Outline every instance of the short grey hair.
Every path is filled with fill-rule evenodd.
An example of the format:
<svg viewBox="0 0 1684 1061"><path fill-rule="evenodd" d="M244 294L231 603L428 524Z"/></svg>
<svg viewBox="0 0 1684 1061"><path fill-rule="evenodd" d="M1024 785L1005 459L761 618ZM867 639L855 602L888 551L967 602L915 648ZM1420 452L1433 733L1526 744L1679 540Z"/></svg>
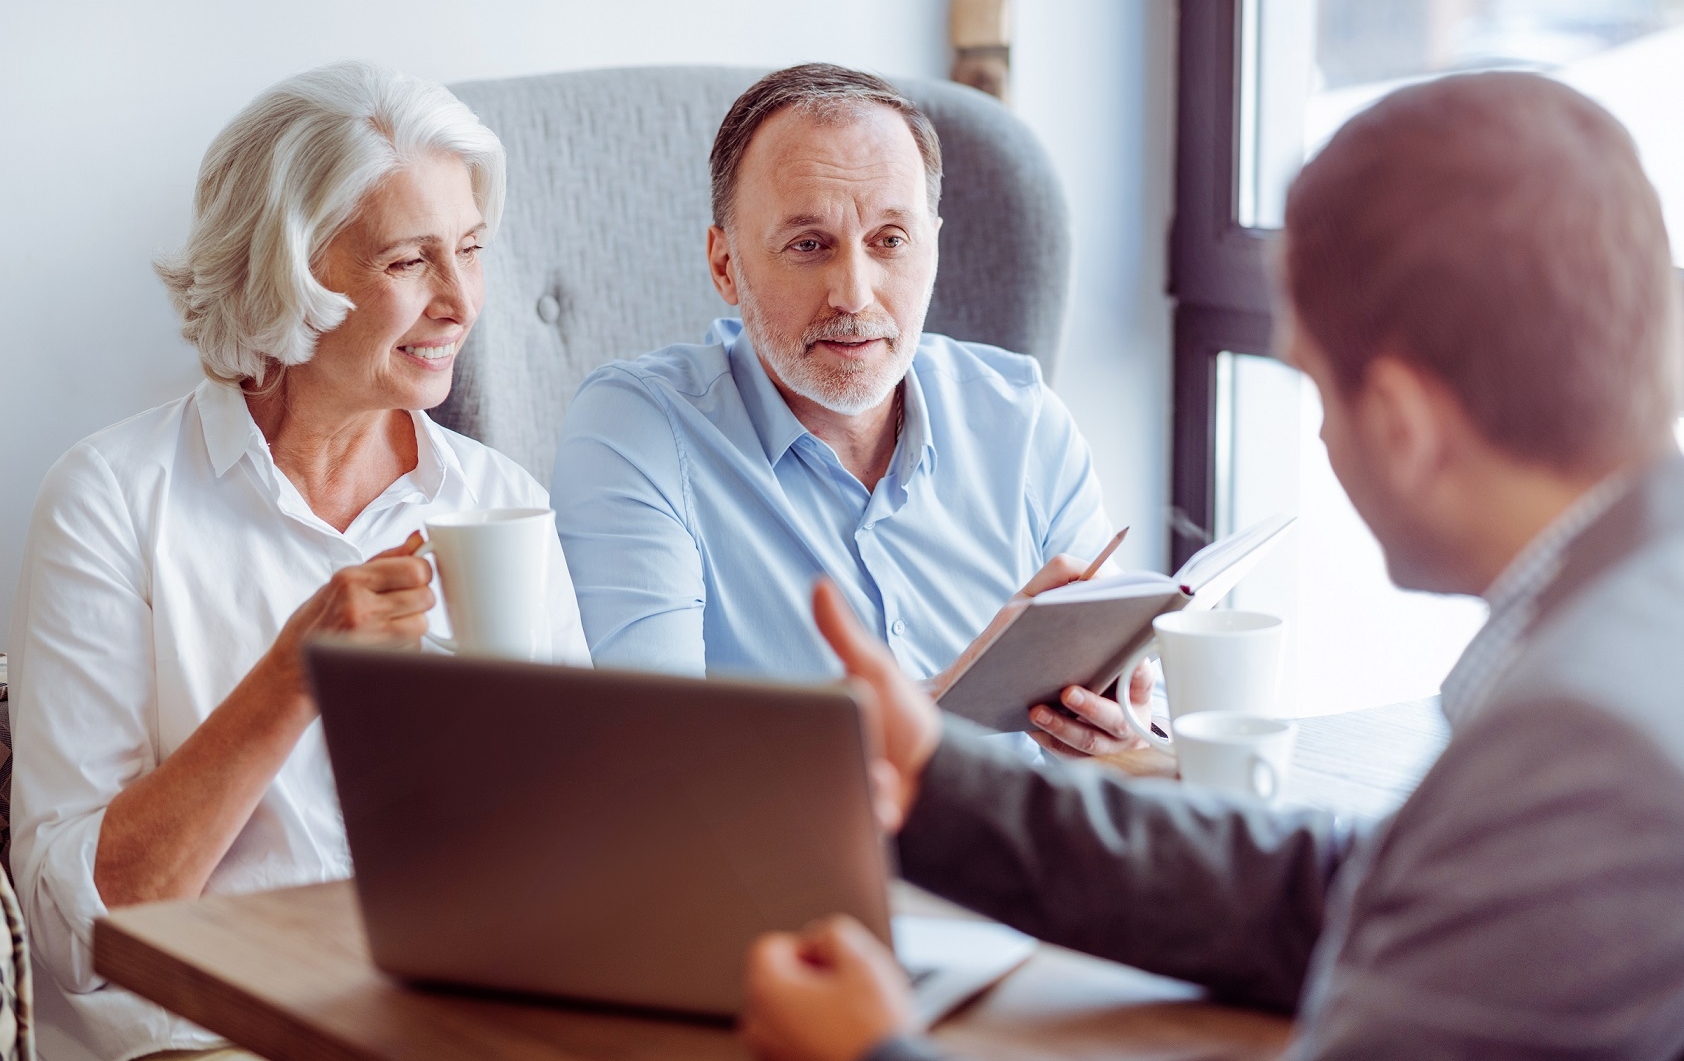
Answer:
<svg viewBox="0 0 1684 1061"><path fill-rule="evenodd" d="M735 188L743 157L758 128L775 113L792 107L824 123L854 120L870 105L885 106L897 112L906 122L923 160L930 214L938 213L942 178L940 141L932 124L916 105L884 79L867 73L828 63L809 63L776 71L760 79L737 99L720 126L710 156L712 209L715 224L726 229L733 220Z"/></svg>
<svg viewBox="0 0 1684 1061"><path fill-rule="evenodd" d="M182 320L182 335L198 349L205 374L228 383L264 382L271 370L308 362L320 335L337 327L354 307L350 300L320 284L313 272L329 242L352 220L361 201L383 178L429 153L449 153L464 161L489 239L499 224L505 193L505 152L498 138L444 86L361 62L341 62L311 70L280 82L255 99L214 139L200 167L189 239L181 253L160 257L155 265Z"/></svg>

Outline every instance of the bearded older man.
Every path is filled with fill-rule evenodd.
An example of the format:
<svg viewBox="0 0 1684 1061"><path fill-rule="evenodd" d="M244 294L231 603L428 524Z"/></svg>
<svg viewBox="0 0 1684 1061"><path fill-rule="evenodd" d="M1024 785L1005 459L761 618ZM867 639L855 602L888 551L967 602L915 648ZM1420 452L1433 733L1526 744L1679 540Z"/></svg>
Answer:
<svg viewBox="0 0 1684 1061"><path fill-rule="evenodd" d="M922 332L936 274L941 162L936 132L912 103L880 78L816 63L772 73L742 95L722 123L711 156L714 219L706 244L714 285L742 320L717 320L701 345L680 345L598 369L580 388L563 430L551 493L596 663L697 674L729 672L812 680L841 673L807 613L813 578L828 574L910 673L926 678L948 668L1012 595L1065 581L1096 553L1111 535L1085 441L1030 357ZM1122 746L1126 730L1112 702L1071 688L1064 699L1075 715L1036 710L1044 743L1096 752Z"/></svg>

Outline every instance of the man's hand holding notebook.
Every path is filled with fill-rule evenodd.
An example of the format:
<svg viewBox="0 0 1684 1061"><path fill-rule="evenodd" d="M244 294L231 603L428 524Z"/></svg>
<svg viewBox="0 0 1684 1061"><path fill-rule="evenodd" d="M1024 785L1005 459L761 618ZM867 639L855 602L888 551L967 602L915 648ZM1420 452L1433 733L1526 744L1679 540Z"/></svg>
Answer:
<svg viewBox="0 0 1684 1061"><path fill-rule="evenodd" d="M1132 572L1088 580L1080 579L1075 561L1063 557L1046 566L1004 609L952 667L930 683L930 691L942 708L1002 732L1032 730L1029 712L1034 705L1059 703L1062 691L1072 685L1098 693L1144 659L1152 637L1151 621L1158 615L1188 607L1207 608L1218 604L1295 518L1278 515L1209 546L1193 556L1173 577L1151 572Z"/></svg>

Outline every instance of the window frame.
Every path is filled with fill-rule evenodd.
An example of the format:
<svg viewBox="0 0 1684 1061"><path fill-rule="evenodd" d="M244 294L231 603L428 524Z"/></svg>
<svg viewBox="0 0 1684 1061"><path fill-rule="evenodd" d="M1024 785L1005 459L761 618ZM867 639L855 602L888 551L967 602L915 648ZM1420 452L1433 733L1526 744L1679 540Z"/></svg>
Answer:
<svg viewBox="0 0 1684 1061"><path fill-rule="evenodd" d="M1267 258L1275 233L1242 226L1238 220L1241 0L1181 0L1178 33L1176 200L1170 240L1169 293L1174 300L1170 534L1172 567L1177 567L1216 534L1217 359L1224 351L1269 355L1273 325Z"/></svg>

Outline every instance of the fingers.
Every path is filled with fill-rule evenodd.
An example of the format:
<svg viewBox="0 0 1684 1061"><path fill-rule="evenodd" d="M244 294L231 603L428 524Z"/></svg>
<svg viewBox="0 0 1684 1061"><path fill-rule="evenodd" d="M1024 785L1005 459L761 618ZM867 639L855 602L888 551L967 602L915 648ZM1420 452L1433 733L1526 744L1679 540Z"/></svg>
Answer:
<svg viewBox="0 0 1684 1061"><path fill-rule="evenodd" d="M871 786L873 813L880 829L888 835L897 835L905 821L907 800L901 775L894 765L885 759L873 758L869 764L868 769Z"/></svg>
<svg viewBox="0 0 1684 1061"><path fill-rule="evenodd" d="M1102 742L1108 737L1085 723L1072 719L1044 706L1036 706L1030 713L1031 721L1045 733L1055 738L1069 750L1084 755L1103 754Z"/></svg>
<svg viewBox="0 0 1684 1061"><path fill-rule="evenodd" d="M1061 702L1076 718L1043 705L1031 708L1030 717L1032 723L1070 749L1085 755L1110 755L1138 746L1141 742L1128 727L1121 705L1078 686L1069 686L1061 696Z"/></svg>
<svg viewBox="0 0 1684 1061"><path fill-rule="evenodd" d="M383 554L360 565L342 569L334 576L358 583L377 593L413 588L428 585L432 580L432 567L425 559L406 555L388 556Z"/></svg>
<svg viewBox="0 0 1684 1061"><path fill-rule="evenodd" d="M374 560L395 557L411 556L425 543L425 539L421 532L418 530L411 533L402 544L376 554L370 560Z"/></svg>
<svg viewBox="0 0 1684 1061"><path fill-rule="evenodd" d="M366 617L372 621L391 621L407 617L418 616L425 620L425 616L434 606L437 598L430 587L424 586L415 589L395 591L372 595Z"/></svg>
<svg viewBox="0 0 1684 1061"><path fill-rule="evenodd" d="M437 602L431 586L432 570L426 560L412 556L383 554L378 558L336 572L322 590L299 612L312 614L307 623L314 630L353 634L360 639L416 642L426 630L426 615Z"/></svg>
<svg viewBox="0 0 1684 1061"><path fill-rule="evenodd" d="M855 690L874 753L878 749L901 777L894 794L902 804L899 818L915 798L919 775L940 742L941 724L937 706L906 677L890 650L865 631L835 585L823 578L814 587L814 615L818 628L840 658L847 673L858 681Z"/></svg>
<svg viewBox="0 0 1684 1061"><path fill-rule="evenodd" d="M1060 698L1061 704L1084 721L1112 737L1127 738L1130 733L1121 705L1105 697L1078 686L1069 686L1064 689Z"/></svg>
<svg viewBox="0 0 1684 1061"><path fill-rule="evenodd" d="M757 984L783 978L801 970L800 948L803 940L797 934L789 932L773 932L764 934L754 941L748 952L746 970L747 981L751 989Z"/></svg>
<svg viewBox="0 0 1684 1061"><path fill-rule="evenodd" d="M855 1061L884 1039L911 1029L916 1018L905 977L888 948L854 919L835 915L808 926L799 933L770 933L755 941L748 953L744 982L745 1007L740 1031L758 1055L783 1061Z"/></svg>
<svg viewBox="0 0 1684 1061"><path fill-rule="evenodd" d="M834 970L844 975L860 973L876 974L889 967L899 973L899 965L888 948L859 921L849 915L835 914L808 925L800 935L800 956L811 965Z"/></svg>
<svg viewBox="0 0 1684 1061"><path fill-rule="evenodd" d="M821 578L814 584L814 619L821 634L841 660L848 674L858 676L877 684L887 670L899 671L898 665L887 649L864 629L836 585L827 578Z"/></svg>
<svg viewBox="0 0 1684 1061"><path fill-rule="evenodd" d="M1149 704L1152 690L1156 681L1155 669L1150 661L1143 661L1134 671L1129 679L1128 698L1131 703L1138 706Z"/></svg>
<svg viewBox="0 0 1684 1061"><path fill-rule="evenodd" d="M1066 554L1061 554L1054 557L1041 568L1019 592L1019 597L1031 597L1050 589L1065 585L1078 579L1084 571L1086 565L1076 557Z"/></svg>

